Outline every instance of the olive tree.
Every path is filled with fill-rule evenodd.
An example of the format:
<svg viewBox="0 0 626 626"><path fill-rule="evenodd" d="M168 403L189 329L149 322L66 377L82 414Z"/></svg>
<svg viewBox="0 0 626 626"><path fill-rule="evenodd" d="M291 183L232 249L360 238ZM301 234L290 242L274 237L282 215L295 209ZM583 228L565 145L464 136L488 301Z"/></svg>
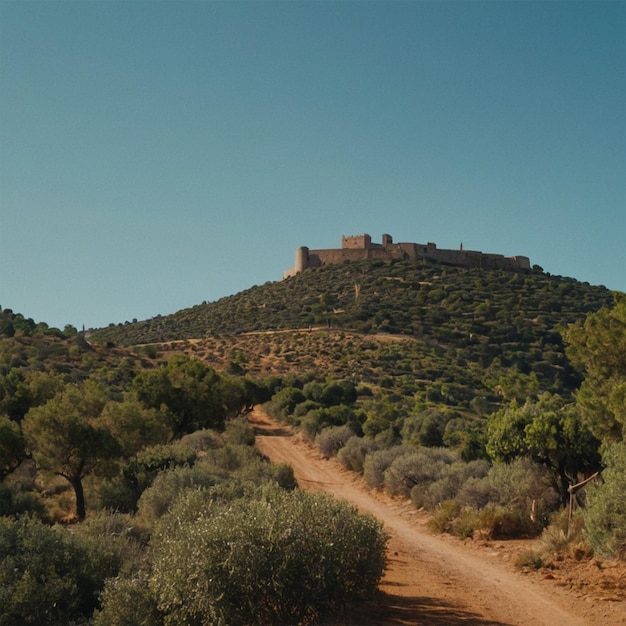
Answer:
<svg viewBox="0 0 626 626"><path fill-rule="evenodd" d="M241 498L225 504L209 499L201 492L187 492L169 514L162 518L153 536L151 547L152 569L148 583L167 624L306 624L317 623L332 612L340 610L346 601L372 595L384 571L386 538L379 522L369 516L360 515L352 506L319 494L312 494L298 490L287 492L277 487L265 486L250 498Z"/></svg>

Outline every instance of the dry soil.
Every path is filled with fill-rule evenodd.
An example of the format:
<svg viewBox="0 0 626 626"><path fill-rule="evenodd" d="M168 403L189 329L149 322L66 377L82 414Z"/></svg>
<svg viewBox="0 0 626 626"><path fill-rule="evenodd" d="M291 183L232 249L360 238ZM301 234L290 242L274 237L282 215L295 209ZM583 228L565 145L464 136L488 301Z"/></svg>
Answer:
<svg viewBox="0 0 626 626"><path fill-rule="evenodd" d="M248 418L255 431L257 448L272 461L291 465L299 485L305 489L321 491L351 502L360 510L381 520L391 537L388 547L389 563L376 600L364 606L353 607L343 619L346 624L367 626L412 625L456 626L469 624L499 626L562 626L626 626L626 570L622 563L585 559L556 558L550 569L522 572L513 565L517 551L529 548L528 542L464 541L445 535L434 535L427 530L427 514L415 510L409 502L389 498L385 494L369 489L360 477L346 470L335 460L322 458L318 450L288 428L256 409Z"/></svg>

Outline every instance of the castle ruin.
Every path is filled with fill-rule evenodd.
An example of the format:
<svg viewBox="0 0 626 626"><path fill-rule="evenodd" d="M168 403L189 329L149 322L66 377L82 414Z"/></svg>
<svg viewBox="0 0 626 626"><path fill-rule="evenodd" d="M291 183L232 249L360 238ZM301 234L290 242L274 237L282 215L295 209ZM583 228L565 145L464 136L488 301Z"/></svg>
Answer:
<svg viewBox="0 0 626 626"><path fill-rule="evenodd" d="M459 250L440 249L433 243L422 244L414 243L394 243L391 235L383 234L381 244L372 243L370 235L365 234L354 236L342 236L341 248L313 250L303 246L296 250L295 265L284 273L283 279L308 269L341 262L379 259L388 262L394 260L414 260L425 259L444 264L470 268L501 269L517 271L530 270L530 258L523 256L506 257L498 254L488 254L477 251L464 250L462 244Z"/></svg>

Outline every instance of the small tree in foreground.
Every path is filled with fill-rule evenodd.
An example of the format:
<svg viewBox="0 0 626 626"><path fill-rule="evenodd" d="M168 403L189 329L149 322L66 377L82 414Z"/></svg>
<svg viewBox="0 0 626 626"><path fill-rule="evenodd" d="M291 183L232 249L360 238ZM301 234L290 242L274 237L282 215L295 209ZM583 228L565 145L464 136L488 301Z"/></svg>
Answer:
<svg viewBox="0 0 626 626"><path fill-rule="evenodd" d="M384 571L386 536L379 522L369 516L360 515L352 506L325 496L300 491L286 492L277 487L265 486L251 498L239 499L228 503L210 502L202 492L188 492L158 526L152 542L152 568L148 583L167 624L312 624L342 609L346 602L372 595Z"/></svg>

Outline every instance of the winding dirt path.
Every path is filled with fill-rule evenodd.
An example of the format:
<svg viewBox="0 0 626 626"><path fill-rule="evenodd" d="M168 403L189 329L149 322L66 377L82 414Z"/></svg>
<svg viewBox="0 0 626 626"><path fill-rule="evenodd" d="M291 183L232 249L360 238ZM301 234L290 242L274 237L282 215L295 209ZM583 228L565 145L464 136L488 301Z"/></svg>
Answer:
<svg viewBox="0 0 626 626"><path fill-rule="evenodd" d="M322 491L351 502L362 512L372 514L383 522L391 537L389 544L389 565L380 587L381 592L377 602L361 608L347 619L349 624L367 626L413 625L452 626L473 624L495 626L609 626L626 625L626 608L623 604L597 603L590 602L546 581L536 581L520 573L510 564L499 559L496 551L475 550L452 537L431 535L426 529L423 516L410 506L367 488L361 478L346 470L337 461L323 459L317 450L303 441L288 428L272 419L258 408L249 415L250 425L254 428L258 450L272 461L291 465L300 488Z"/></svg>

